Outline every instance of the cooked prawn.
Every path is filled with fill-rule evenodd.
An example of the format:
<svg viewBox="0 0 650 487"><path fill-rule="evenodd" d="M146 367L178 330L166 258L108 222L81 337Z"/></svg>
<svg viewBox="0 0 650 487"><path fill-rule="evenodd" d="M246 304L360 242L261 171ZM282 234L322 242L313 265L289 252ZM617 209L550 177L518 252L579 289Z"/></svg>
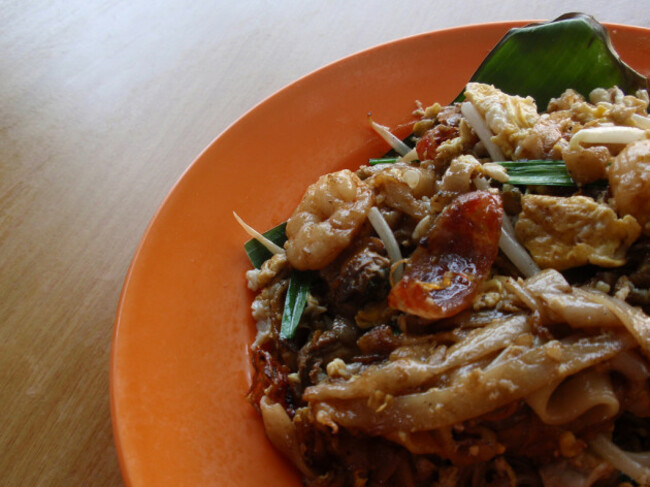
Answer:
<svg viewBox="0 0 650 487"><path fill-rule="evenodd" d="M300 203L287 223L286 231L288 239L285 245L288 260L293 267L302 270L315 270L322 269L336 258L350 243L365 221L369 210L375 204L372 189L350 170L342 170L319 177L317 182L309 186Z"/></svg>

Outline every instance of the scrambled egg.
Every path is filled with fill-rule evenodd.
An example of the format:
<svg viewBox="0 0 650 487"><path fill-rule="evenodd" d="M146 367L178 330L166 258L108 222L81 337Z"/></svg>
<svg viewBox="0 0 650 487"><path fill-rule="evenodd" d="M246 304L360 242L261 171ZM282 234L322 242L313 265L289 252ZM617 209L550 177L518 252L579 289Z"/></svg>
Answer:
<svg viewBox="0 0 650 487"><path fill-rule="evenodd" d="M496 136L492 137L492 141L500 148L505 156L510 159L516 159L515 152L518 146L538 120L540 116L537 111L537 106L531 97L524 98L517 96L509 96L491 85L476 83L468 83L465 92L466 97L474 106L485 120L489 128Z"/></svg>
<svg viewBox="0 0 650 487"><path fill-rule="evenodd" d="M566 198L541 195L525 195L522 199L522 211L515 228L518 239L523 243L539 266L543 268L551 267L560 270L584 265L588 263L606 267L622 266L625 262L625 254L629 246L641 235L641 228L636 219L628 214L620 220L610 207L583 196L574 196Z"/></svg>

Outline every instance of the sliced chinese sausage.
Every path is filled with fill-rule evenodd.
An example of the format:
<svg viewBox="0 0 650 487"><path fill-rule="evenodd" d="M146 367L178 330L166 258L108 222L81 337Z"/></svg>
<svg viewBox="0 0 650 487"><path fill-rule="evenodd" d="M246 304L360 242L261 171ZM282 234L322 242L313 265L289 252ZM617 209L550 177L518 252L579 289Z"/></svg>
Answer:
<svg viewBox="0 0 650 487"><path fill-rule="evenodd" d="M498 251L498 245L503 214L502 202L499 196L486 191L477 191L460 195L442 211L429 234L420 244L408 260L402 279L392 287L389 297L390 306L399 310L428 319L438 319L452 316L471 305L481 282L487 278Z"/></svg>

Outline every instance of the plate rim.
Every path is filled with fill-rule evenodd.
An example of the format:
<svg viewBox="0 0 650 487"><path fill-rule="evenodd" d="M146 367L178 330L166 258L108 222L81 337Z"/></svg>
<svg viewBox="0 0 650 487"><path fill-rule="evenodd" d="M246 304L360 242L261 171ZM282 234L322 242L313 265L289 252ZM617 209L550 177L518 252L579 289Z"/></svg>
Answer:
<svg viewBox="0 0 650 487"><path fill-rule="evenodd" d="M183 170L162 199L147 224L133 252L121 288L113 325L109 364L109 390L110 410L113 439L122 477L126 486L130 487L134 485L126 460L127 453L119 428L120 414L116 396L115 383L118 378L119 342L125 321L124 308L128 298L133 276L146 250L147 243L163 212L173 196L183 184L189 172L195 168L217 142L228 134L239 124L274 99L293 90L296 86L354 59L362 56L371 55L373 51L381 50L429 36L442 36L459 31L478 31L496 28L511 29L547 20L533 19L523 20L498 21L466 24L417 33L394 39L359 50L327 63L299 77L264 97L246 110L216 135ZM621 28L631 33L650 35L650 28L641 26L616 23L601 22L611 32Z"/></svg>

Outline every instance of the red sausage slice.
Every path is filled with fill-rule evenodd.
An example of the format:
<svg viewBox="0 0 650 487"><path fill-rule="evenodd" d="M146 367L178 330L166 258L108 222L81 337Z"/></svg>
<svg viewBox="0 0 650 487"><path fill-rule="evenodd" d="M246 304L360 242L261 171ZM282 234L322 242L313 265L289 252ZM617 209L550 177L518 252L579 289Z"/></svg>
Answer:
<svg viewBox="0 0 650 487"><path fill-rule="evenodd" d="M391 290L389 297L389 306L427 319L437 319L452 316L466 308L472 303L480 283L489 276L491 267L497 255L503 211L500 197L487 191L476 191L459 196L443 210L429 234L412 254L406 266L403 277Z"/></svg>

